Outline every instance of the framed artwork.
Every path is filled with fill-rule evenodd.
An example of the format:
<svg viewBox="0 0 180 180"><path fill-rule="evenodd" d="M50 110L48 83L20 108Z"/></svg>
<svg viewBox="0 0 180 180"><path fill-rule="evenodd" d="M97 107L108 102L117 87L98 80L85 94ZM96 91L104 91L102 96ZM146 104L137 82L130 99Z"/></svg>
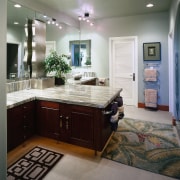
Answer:
<svg viewBox="0 0 180 180"><path fill-rule="evenodd" d="M161 59L161 46L160 42L154 42L150 43L143 43L143 55L144 61L160 61Z"/></svg>

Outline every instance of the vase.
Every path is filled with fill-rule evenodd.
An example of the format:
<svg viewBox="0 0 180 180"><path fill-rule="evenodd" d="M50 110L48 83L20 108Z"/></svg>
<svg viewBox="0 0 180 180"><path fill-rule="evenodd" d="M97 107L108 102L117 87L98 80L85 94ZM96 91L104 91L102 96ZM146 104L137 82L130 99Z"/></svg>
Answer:
<svg viewBox="0 0 180 180"><path fill-rule="evenodd" d="M55 85L57 86L66 84L65 83L65 79L63 78L59 78L55 77Z"/></svg>

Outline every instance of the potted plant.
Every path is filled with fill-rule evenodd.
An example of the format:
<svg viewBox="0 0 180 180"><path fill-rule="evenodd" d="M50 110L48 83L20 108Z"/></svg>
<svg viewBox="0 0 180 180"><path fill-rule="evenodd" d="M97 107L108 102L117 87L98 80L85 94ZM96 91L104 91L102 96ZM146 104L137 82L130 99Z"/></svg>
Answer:
<svg viewBox="0 0 180 180"><path fill-rule="evenodd" d="M56 51L51 51L49 55L45 58L45 71L46 73L50 73L54 72L55 74L55 85L58 85L65 84L65 76L63 76L71 70L71 67L66 63L67 62L63 59L68 57L65 55L58 55Z"/></svg>

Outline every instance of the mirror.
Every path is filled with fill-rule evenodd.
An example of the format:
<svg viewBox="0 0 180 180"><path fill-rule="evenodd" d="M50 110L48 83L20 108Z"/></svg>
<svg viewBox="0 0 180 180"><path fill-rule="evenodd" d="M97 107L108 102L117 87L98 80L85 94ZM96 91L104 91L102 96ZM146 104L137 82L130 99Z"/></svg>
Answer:
<svg viewBox="0 0 180 180"><path fill-rule="evenodd" d="M69 44L69 49L71 56L71 65L74 66L78 66L76 67L83 66L91 65L91 40L76 40L74 41L70 41Z"/></svg>
<svg viewBox="0 0 180 180"><path fill-rule="evenodd" d="M26 73L27 69L23 61L24 60L25 50L24 46L27 39L25 35L25 24L27 24L27 19L38 19L43 20L43 16L28 8L22 6L21 8L15 8L14 5L15 3L8 1L7 4L7 79L16 80L20 78L24 78Z"/></svg>
<svg viewBox="0 0 180 180"><path fill-rule="evenodd" d="M14 76L16 77L15 80L19 80L17 79L23 77L27 70L24 66L24 62L23 62L25 50L24 52L24 43L26 39L25 33L24 26L28 18L31 19L37 19L46 22L47 20L42 14L31 9L27 8L23 6L20 8L14 8L14 3L10 1L8 1L7 14L7 43L10 44L15 44L17 57L10 57L8 61L7 79L9 79L11 74L14 81ZM70 46L69 42L76 44L78 42L79 46L79 48L82 43L81 47L78 51L78 57L79 61L77 62L73 61L69 62L70 64L74 66L76 65L77 67L84 66L85 62L87 59L91 60L91 41L89 40L78 41L80 40L79 30L75 27L64 24L63 29L61 30L55 26L51 24L46 24L46 43L51 42L55 43L55 50L60 54L64 54L68 55L69 53ZM7 52L8 56L12 53L8 50ZM15 20L19 22L19 24L14 24ZM18 47L18 53L17 50L17 45ZM81 52L80 54L80 50L81 48ZM81 60L80 62L80 58L82 58ZM8 67L13 67L11 68Z"/></svg>
<svg viewBox="0 0 180 180"><path fill-rule="evenodd" d="M22 61L24 54L24 48L25 34L24 27L26 20L27 17L33 18L34 16L34 12L29 9L24 7L20 8L15 8L13 3L9 1L7 3L7 79L11 79L16 80L20 75L23 70L23 61Z"/></svg>

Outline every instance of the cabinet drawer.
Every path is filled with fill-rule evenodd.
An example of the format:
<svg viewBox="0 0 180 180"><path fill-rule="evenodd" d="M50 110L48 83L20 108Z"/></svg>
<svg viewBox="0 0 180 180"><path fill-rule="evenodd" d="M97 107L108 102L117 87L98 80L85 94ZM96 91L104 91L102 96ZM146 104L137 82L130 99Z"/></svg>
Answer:
<svg viewBox="0 0 180 180"><path fill-rule="evenodd" d="M44 107L49 108L59 109L59 103L52 102L48 101L39 101L39 103L40 107Z"/></svg>
<svg viewBox="0 0 180 180"><path fill-rule="evenodd" d="M23 112L26 114L28 112L33 112L34 110L35 104L34 106L34 101L32 101L27 103L26 103L22 105Z"/></svg>
<svg viewBox="0 0 180 180"><path fill-rule="evenodd" d="M78 106L72 105L71 109L72 113L73 111L81 113L85 113L93 115L94 111L94 109L90 107L80 106Z"/></svg>

